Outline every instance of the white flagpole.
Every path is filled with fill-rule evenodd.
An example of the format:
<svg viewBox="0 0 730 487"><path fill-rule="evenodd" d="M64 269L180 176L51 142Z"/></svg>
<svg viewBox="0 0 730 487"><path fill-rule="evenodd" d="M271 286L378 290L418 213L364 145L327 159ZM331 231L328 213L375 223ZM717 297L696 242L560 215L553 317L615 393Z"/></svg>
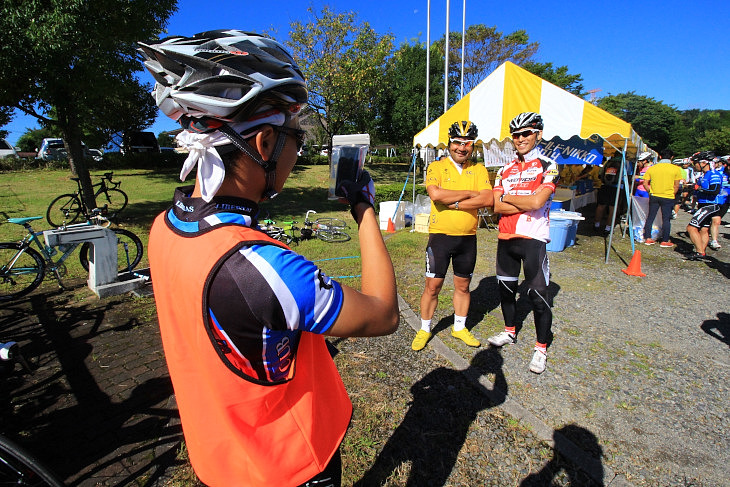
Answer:
<svg viewBox="0 0 730 487"><path fill-rule="evenodd" d="M448 67L449 51L449 17L450 1L446 0L446 23L445 46L445 60L444 83L444 114L448 108L448 75L449 71Z"/></svg>
<svg viewBox="0 0 730 487"><path fill-rule="evenodd" d="M460 99L463 98L464 84L465 47L465 30L466 8L466 0L463 0L463 9L462 32L461 60L461 80L460 95Z"/></svg>

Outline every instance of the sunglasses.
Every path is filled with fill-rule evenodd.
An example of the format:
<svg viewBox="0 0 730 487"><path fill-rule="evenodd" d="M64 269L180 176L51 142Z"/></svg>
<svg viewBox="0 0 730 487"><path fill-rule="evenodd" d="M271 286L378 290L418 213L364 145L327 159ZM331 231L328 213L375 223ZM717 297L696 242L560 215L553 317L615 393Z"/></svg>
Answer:
<svg viewBox="0 0 730 487"><path fill-rule="evenodd" d="M512 134L512 138L515 139L522 137L526 138L538 131L530 129L529 130L525 130L521 132L513 133Z"/></svg>
<svg viewBox="0 0 730 487"><path fill-rule="evenodd" d="M472 147L474 143L474 141L473 140L469 140L465 141L466 140L453 139L449 139L450 144L455 144L461 147L464 147L468 149Z"/></svg>
<svg viewBox="0 0 730 487"><path fill-rule="evenodd" d="M295 138L297 148L297 152L301 150L304 144L306 133L306 131L301 129L296 129L288 127L279 126L274 127L279 131L291 136Z"/></svg>

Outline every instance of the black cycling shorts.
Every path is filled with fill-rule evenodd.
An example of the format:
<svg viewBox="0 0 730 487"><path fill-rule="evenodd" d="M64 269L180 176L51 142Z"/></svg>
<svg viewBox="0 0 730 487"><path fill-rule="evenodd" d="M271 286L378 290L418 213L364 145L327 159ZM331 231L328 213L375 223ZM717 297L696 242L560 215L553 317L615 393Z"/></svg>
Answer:
<svg viewBox="0 0 730 487"><path fill-rule="evenodd" d="M598 205L613 206L615 203L616 193L619 188L603 184L604 185L599 188L596 196Z"/></svg>
<svg viewBox="0 0 730 487"><path fill-rule="evenodd" d="M496 263L496 276L498 280L509 281L518 281L521 265L523 267L525 282L529 288L541 292L547 290L550 278L549 263L546 248L546 243L535 239L525 238L515 238L507 240L498 240Z"/></svg>
<svg viewBox="0 0 730 487"><path fill-rule="evenodd" d="M720 215L721 206L713 203L698 203L698 210L694 214L689 223L689 225L699 229L703 227L710 227L711 223L712 217Z"/></svg>
<svg viewBox="0 0 730 487"><path fill-rule="evenodd" d="M476 235L454 236L443 234L430 234L426 251L426 277L437 278L444 278L448 269L450 261L453 263L453 270L454 276L465 278L471 278L476 264L477 248L477 242Z"/></svg>

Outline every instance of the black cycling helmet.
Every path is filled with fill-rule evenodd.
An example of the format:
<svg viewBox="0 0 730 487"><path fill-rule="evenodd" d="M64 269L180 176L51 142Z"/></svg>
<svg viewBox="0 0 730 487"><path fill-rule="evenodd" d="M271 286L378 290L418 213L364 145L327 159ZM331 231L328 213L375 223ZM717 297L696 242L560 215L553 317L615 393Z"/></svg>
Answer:
<svg viewBox="0 0 730 487"><path fill-rule="evenodd" d="M533 112L522 112L511 120L509 126L511 134L523 129L529 128L539 130L543 130L544 126L541 115Z"/></svg>
<svg viewBox="0 0 730 487"><path fill-rule="evenodd" d="M714 151L700 151L702 152L697 152L693 154L690 158L693 162L700 162L702 161L709 162L713 160L715 156Z"/></svg>
<svg viewBox="0 0 730 487"><path fill-rule="evenodd" d="M265 105L281 111L287 119L299 111L308 98L306 82L295 61L279 42L258 34L234 30L215 30L196 34L191 37L174 36L149 44L139 43L145 66L156 80L153 96L160 110L189 131L201 133L219 131L226 135L234 146L245 153L265 169L267 176L267 188L263 197L273 197L276 164L286 138L285 132L279 132L275 150L269 161L263 161L260 156L229 124L246 121Z"/></svg>
<svg viewBox="0 0 730 487"><path fill-rule="evenodd" d="M449 138L455 138L457 137L467 139L475 140L478 136L478 130L475 124L469 121L457 121L452 124L449 129L448 134Z"/></svg>

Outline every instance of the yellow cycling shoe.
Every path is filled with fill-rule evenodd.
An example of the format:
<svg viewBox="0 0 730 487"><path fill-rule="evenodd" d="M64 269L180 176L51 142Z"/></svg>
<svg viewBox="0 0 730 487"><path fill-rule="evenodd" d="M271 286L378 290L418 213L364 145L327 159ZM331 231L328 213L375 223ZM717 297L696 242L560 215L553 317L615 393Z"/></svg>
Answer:
<svg viewBox="0 0 730 487"><path fill-rule="evenodd" d="M417 333L412 343L412 348L414 351L418 351L424 348L431 337L432 333L426 331L421 329Z"/></svg>
<svg viewBox="0 0 730 487"><path fill-rule="evenodd" d="M474 347L480 347L480 341L474 337L468 329L465 328L457 332L452 329L451 335L461 340L469 346Z"/></svg>

